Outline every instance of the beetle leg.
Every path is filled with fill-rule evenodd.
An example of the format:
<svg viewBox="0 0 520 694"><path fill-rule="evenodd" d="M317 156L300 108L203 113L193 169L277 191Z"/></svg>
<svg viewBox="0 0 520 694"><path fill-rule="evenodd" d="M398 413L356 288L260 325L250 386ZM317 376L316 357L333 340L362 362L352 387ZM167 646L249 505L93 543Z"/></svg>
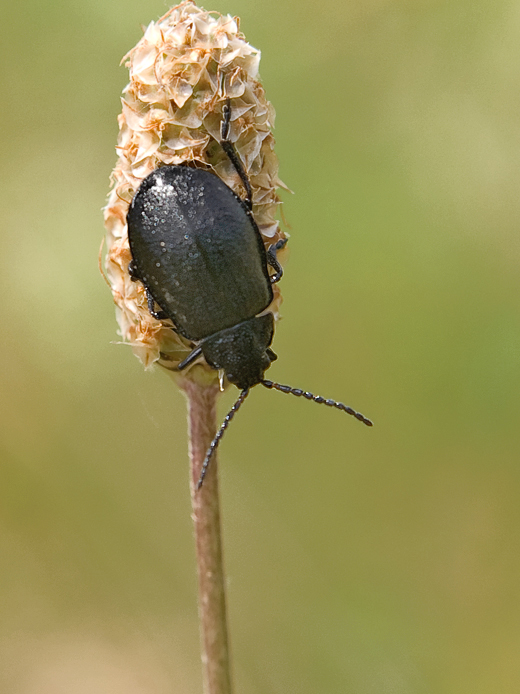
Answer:
<svg viewBox="0 0 520 694"><path fill-rule="evenodd" d="M137 270L134 260L132 259L129 263L128 268L128 272L133 283L141 279L138 277Z"/></svg>
<svg viewBox="0 0 520 694"><path fill-rule="evenodd" d="M148 309L151 315L158 320L164 320L170 318L163 310L159 311L155 311L155 301L147 288L145 286L145 290L147 301ZM131 260L128 266L128 272L131 278L132 282L142 281L138 275L134 260Z"/></svg>
<svg viewBox="0 0 520 694"><path fill-rule="evenodd" d="M164 310L156 311L155 308L155 301L147 288L145 286L145 290L147 301L148 310L153 317L158 320L165 320L169 318L169 317ZM128 266L128 272L131 278L132 282L142 281L137 274L137 270L135 264L133 260L131 260ZM175 323L173 328L174 332L178 332Z"/></svg>
<svg viewBox="0 0 520 694"><path fill-rule="evenodd" d="M178 364L178 370L181 371L183 370L197 359L202 353L202 347L196 347L185 359Z"/></svg>
<svg viewBox="0 0 520 694"><path fill-rule="evenodd" d="M276 255L277 251L282 249L287 243L287 239L285 238L279 240L276 244L272 244L267 251L267 261L268 265L272 267L275 271L274 275L270 276L270 281L272 285L277 282L283 277L283 269L277 259Z"/></svg>
<svg viewBox="0 0 520 694"><path fill-rule="evenodd" d="M252 191L249 179L234 145L229 139L229 135L231 116L231 111L230 100L229 97L223 107L223 120L221 124L221 139L220 144L230 160L239 176L246 190L246 198L245 202L249 210L252 210Z"/></svg>
<svg viewBox="0 0 520 694"><path fill-rule="evenodd" d="M155 309L155 303L156 303L154 299L147 288L145 288L146 295L147 299L148 309L150 313L155 319L160 320L164 320L170 318L163 310L157 311Z"/></svg>
<svg viewBox="0 0 520 694"><path fill-rule="evenodd" d="M164 310L156 311L155 308L155 300L152 296L147 288L145 286L145 290L147 299L148 310L152 316L157 320L171 320L173 324L172 329L176 334L181 334L179 330L175 324L173 320Z"/></svg>

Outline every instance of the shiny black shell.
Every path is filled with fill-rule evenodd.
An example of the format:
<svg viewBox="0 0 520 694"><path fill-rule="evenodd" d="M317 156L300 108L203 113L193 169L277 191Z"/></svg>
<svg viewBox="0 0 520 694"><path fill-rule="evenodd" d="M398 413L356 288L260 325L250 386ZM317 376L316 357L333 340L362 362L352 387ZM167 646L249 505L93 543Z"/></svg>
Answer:
<svg viewBox="0 0 520 694"><path fill-rule="evenodd" d="M261 236L246 205L223 181L210 171L182 166L165 166L154 171L143 181L132 201L127 215L129 244L133 260L135 276L141 280L155 301L173 322L180 333L191 340L197 341L256 316L268 307L273 298L265 250Z"/></svg>

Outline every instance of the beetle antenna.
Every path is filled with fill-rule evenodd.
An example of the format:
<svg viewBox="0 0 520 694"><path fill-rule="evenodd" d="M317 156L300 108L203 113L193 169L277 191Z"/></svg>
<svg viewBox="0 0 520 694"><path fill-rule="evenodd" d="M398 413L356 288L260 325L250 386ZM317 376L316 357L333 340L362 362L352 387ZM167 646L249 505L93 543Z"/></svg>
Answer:
<svg viewBox="0 0 520 694"><path fill-rule="evenodd" d="M240 395L226 416L223 422L208 449L204 461L202 465L199 479L197 485L197 490L200 490L207 472L210 462L223 435L229 424L249 393L249 387L241 391Z"/></svg>
<svg viewBox="0 0 520 694"><path fill-rule="evenodd" d="M335 401L331 399L326 399L322 397L303 390L286 385L284 385L268 380L259 381L268 389L274 389L284 393L288 393L298 397L302 396L308 400L312 400L317 403L322 404L339 409L354 417L368 426L373 426L373 422L360 413L347 406L340 402Z"/></svg>

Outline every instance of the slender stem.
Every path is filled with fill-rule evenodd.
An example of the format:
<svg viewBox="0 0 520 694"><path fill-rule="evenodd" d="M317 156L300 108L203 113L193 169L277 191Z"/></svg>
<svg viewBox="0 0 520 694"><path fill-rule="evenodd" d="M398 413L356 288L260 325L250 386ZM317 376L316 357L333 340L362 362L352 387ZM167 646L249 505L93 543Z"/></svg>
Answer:
<svg viewBox="0 0 520 694"><path fill-rule="evenodd" d="M202 657L204 672L204 694L232 694L226 611L225 586L221 541L217 459L214 459L201 489L196 489L206 452L216 432L216 402L219 390L217 386L201 384L185 379L181 386L187 395L188 409L190 470L190 484L196 546L199 588L199 611Z"/></svg>

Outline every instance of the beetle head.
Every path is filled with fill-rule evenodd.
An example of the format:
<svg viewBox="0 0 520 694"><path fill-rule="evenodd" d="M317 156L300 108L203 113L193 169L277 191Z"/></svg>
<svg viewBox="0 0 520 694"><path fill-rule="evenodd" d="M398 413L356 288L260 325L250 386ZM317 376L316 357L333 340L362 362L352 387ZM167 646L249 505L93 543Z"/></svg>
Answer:
<svg viewBox="0 0 520 694"><path fill-rule="evenodd" d="M272 340L274 329L274 318L270 312L259 317L255 317L207 337L201 343L201 349L208 364L216 369L223 369L228 380L241 389L249 388L261 382L265 371L276 357L269 347Z"/></svg>

